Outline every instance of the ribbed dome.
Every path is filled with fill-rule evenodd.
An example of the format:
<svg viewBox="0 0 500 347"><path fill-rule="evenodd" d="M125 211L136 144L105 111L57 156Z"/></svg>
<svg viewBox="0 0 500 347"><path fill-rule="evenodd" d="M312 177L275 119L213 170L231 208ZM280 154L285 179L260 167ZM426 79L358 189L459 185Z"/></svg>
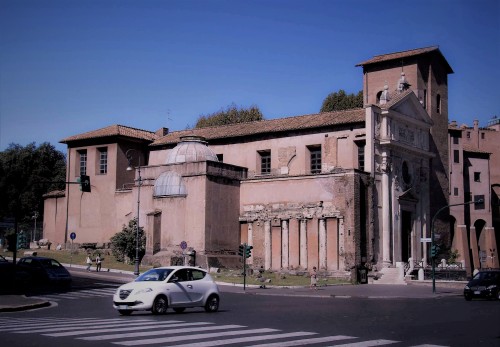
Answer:
<svg viewBox="0 0 500 347"><path fill-rule="evenodd" d="M181 176L175 172L171 171L168 171L163 173L156 179L153 193L153 197L172 196L187 195L187 191Z"/></svg>
<svg viewBox="0 0 500 347"><path fill-rule="evenodd" d="M207 146L205 141L203 141L203 138L196 136L188 136L180 138L181 142L169 152L166 162L166 164L182 163L186 162L207 161L207 160L214 161L218 161L216 154Z"/></svg>

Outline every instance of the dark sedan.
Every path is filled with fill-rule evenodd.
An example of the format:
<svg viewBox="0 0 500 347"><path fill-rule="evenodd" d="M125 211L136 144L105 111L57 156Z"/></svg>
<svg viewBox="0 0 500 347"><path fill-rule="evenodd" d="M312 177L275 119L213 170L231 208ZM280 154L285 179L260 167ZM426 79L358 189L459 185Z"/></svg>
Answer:
<svg viewBox="0 0 500 347"><path fill-rule="evenodd" d="M483 271L479 271L467 284L464 289L464 296L467 301L469 301L473 298L495 298L500 300L500 270L485 270Z"/></svg>
<svg viewBox="0 0 500 347"><path fill-rule="evenodd" d="M30 274L34 285L40 284L43 285L53 285L65 287L69 287L72 281L72 277L65 267L56 260L51 258L43 257L22 257L18 263L18 267Z"/></svg>

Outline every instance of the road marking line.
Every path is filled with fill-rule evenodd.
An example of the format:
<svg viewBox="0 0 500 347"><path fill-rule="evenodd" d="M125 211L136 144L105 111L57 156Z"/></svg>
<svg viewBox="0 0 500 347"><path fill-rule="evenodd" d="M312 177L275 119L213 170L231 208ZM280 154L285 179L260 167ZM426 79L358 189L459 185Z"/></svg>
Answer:
<svg viewBox="0 0 500 347"><path fill-rule="evenodd" d="M81 337L77 339L92 341L100 341L116 339L141 337L150 336L168 335L173 334L186 333L207 331L242 328L245 328L245 326L237 325L223 325L219 326L213 326L201 327L185 328L170 330L142 332L120 334L116 334L104 335L88 337ZM200 325L200 323L185 323L187 324L182 324L170 326L168 328L172 327L183 326L189 326Z"/></svg>
<svg viewBox="0 0 500 347"><path fill-rule="evenodd" d="M396 343L400 341L396 341L379 339L377 340L361 341L353 343L343 344L331 346L334 347L365 347L378 346Z"/></svg>
<svg viewBox="0 0 500 347"><path fill-rule="evenodd" d="M187 336L179 336L160 338L147 339L131 341L113 342L115 344L129 346L134 346L138 345L140 346L149 344L166 343L180 341L195 340L205 338L210 338L224 336L228 336L248 334L253 334L274 332L279 330L267 328L263 328L259 329L255 329L243 330L231 331L215 333L195 334Z"/></svg>
<svg viewBox="0 0 500 347"><path fill-rule="evenodd" d="M262 344L249 346L247 347L283 347L302 346L310 344L314 344L318 343L335 341L349 339L354 339L357 337L338 335L336 336L331 336L314 338L297 340L285 342L269 343Z"/></svg>
<svg viewBox="0 0 500 347"><path fill-rule="evenodd" d="M77 326L64 324L64 325L52 327L53 328L38 329L26 331L16 331L15 333L23 334L36 333L49 333L53 331L83 330L87 330L90 328L102 328L121 327L125 326L123 321L118 321L113 323L101 323L97 322L86 324L88 323L82 324L78 324ZM143 324L139 327L133 326L128 329L141 328L147 328L147 324L156 324L159 322L153 321L145 321L138 320L128 323L133 324L140 322Z"/></svg>
<svg viewBox="0 0 500 347"><path fill-rule="evenodd" d="M57 321L42 323L37 323L37 327L42 329L45 327L51 327L55 326L60 327L71 327L75 325L81 327L83 326L96 324L96 319L92 319L92 320L68 322L64 323L60 323ZM0 329L0 331L8 330L12 332L29 329L24 333L38 332L35 330L33 330L33 323L23 324L24 325L16 324L14 327L5 329ZM108 322L117 322L124 321L119 319L113 319Z"/></svg>
<svg viewBox="0 0 500 347"><path fill-rule="evenodd" d="M203 342L196 342L187 344L171 346L172 347L208 347L225 345L230 344L242 343L246 343L252 341L258 341L276 339L295 337L302 336L313 335L317 333L309 332L295 332L293 333L287 333L268 335L255 336L245 337L223 340L219 340Z"/></svg>

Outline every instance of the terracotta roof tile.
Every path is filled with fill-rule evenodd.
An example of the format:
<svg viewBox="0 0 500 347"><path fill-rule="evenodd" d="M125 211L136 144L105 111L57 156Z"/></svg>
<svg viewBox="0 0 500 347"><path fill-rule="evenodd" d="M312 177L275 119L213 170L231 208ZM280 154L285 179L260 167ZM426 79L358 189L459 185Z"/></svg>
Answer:
<svg viewBox="0 0 500 347"><path fill-rule="evenodd" d="M181 137L191 135L200 136L208 140L249 136L260 134L269 134L290 131L319 128L344 124L357 123L365 121L365 110L361 108L348 110L290 117L276 119L233 124L229 125L179 131L172 132L154 141L150 146L158 146L178 143Z"/></svg>
<svg viewBox="0 0 500 347"><path fill-rule="evenodd" d="M158 136L153 132L129 127L121 125L112 125L107 127L76 135L65 138L59 142L62 143L67 143L75 141L108 137L116 136L120 136L144 140L154 141Z"/></svg>
<svg viewBox="0 0 500 347"><path fill-rule="evenodd" d="M441 56L445 63L447 67L449 73L453 73L453 71L440 51L438 46L431 46L429 47L420 48L409 50L385 54L375 56L370 59L357 64L355 66L364 66L392 60L402 59L405 58L412 57L432 52L437 52Z"/></svg>

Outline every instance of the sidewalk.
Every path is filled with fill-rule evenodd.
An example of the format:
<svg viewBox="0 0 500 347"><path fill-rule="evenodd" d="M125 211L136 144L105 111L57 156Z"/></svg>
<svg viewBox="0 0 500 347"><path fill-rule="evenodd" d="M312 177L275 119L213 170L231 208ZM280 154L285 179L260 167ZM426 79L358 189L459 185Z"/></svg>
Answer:
<svg viewBox="0 0 500 347"><path fill-rule="evenodd" d="M354 285L339 285L319 287L315 290L308 287L287 287L267 286L266 290L255 286L247 286L244 291L242 284L218 283L220 291L224 293L238 293L250 295L290 296L343 299L356 298L379 299L436 299L445 297L462 296L465 283L459 282L436 282L436 293L432 292L432 281L415 282L404 285L372 284ZM50 306L50 301L20 295L0 295L0 312L10 312L34 309ZM70 266L66 264L67 269L72 273L77 273L79 277L100 278L117 283L126 283L132 281L136 276L131 272L108 269L98 272L85 272L85 266L74 265Z"/></svg>

